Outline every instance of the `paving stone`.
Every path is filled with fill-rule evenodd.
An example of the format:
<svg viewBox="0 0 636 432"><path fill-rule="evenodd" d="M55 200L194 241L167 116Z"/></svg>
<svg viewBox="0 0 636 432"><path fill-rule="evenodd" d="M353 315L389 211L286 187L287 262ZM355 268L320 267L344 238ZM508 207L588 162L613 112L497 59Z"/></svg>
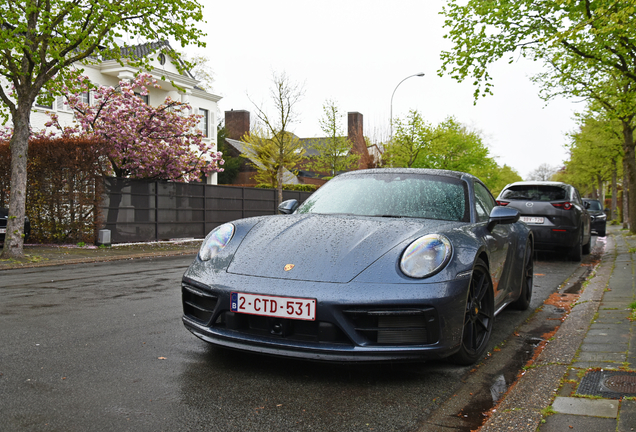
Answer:
<svg viewBox="0 0 636 432"><path fill-rule="evenodd" d="M619 401L607 399L593 399L570 397L556 397L552 405L553 410L563 414L569 414L585 416L616 418L618 417L618 413Z"/></svg>
<svg viewBox="0 0 636 432"><path fill-rule="evenodd" d="M615 325L610 327L601 329L591 329L588 331L586 336L603 336L603 337L616 335L617 334L623 334L630 335L630 328L627 326L617 326Z"/></svg>
<svg viewBox="0 0 636 432"><path fill-rule="evenodd" d="M617 431L620 432L631 432L636 430L636 401L632 400L624 400L621 402L619 419Z"/></svg>
<svg viewBox="0 0 636 432"><path fill-rule="evenodd" d="M581 352L577 357L577 361L586 362L615 362L622 363L626 361L626 353L602 352Z"/></svg>
<svg viewBox="0 0 636 432"><path fill-rule="evenodd" d="M626 334L617 333L601 336L590 335L586 336L583 343L609 344L621 344L628 343L630 337L629 333Z"/></svg>
<svg viewBox="0 0 636 432"><path fill-rule="evenodd" d="M603 344L585 343L580 346L579 350L582 352L627 352L628 348L628 343L614 344Z"/></svg>
<svg viewBox="0 0 636 432"><path fill-rule="evenodd" d="M616 428L616 420L611 418L602 418L585 416L562 414L554 414L545 418L545 423L539 427L539 432L562 432L567 431L590 432L615 432Z"/></svg>
<svg viewBox="0 0 636 432"><path fill-rule="evenodd" d="M572 367L580 368L585 369L595 368L606 369L618 369L622 367L624 363L616 363L603 361L599 362L583 361L577 361L572 364Z"/></svg>

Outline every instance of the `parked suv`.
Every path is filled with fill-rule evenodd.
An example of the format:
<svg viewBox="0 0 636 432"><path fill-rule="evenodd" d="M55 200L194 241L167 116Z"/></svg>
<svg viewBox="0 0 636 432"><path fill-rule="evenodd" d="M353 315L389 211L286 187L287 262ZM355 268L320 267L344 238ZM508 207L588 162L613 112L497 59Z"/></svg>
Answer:
<svg viewBox="0 0 636 432"><path fill-rule="evenodd" d="M607 216L604 212L603 206L600 201L592 199L583 198L583 201L590 215L591 219L591 230L595 232L600 236L606 236L606 228Z"/></svg>
<svg viewBox="0 0 636 432"><path fill-rule="evenodd" d="M575 261L580 261L583 253L587 255L590 251L591 229L591 219L577 189L571 185L561 182L525 181L509 184L502 190L497 199L499 205L514 208L520 211L521 215L520 219L530 226L534 234L535 249L554 250L562 249L567 251L569 258Z"/></svg>

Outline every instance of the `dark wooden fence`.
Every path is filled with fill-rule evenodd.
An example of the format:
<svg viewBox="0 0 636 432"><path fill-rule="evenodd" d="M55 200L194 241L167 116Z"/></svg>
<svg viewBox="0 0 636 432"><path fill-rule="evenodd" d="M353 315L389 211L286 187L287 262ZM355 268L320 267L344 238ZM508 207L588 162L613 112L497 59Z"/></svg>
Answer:
<svg viewBox="0 0 636 432"><path fill-rule="evenodd" d="M105 195L101 209L104 222L103 228L111 230L111 241L114 243L154 241L181 238L203 238L211 229L226 222L247 217L277 214L276 198L277 190L270 189L209 185L198 183L183 183L107 178L105 182ZM310 196L311 192L284 191L283 200L294 199L302 202Z"/></svg>

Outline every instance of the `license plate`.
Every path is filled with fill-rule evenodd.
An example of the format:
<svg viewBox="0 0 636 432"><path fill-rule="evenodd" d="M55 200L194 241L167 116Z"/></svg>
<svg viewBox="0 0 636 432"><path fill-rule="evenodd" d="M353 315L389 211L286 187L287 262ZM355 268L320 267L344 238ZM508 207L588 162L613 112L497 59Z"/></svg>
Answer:
<svg viewBox="0 0 636 432"><path fill-rule="evenodd" d="M6 228L0 228L0 234L5 234L6 232Z"/></svg>
<svg viewBox="0 0 636 432"><path fill-rule="evenodd" d="M527 223L534 224L543 224L544 222L544 218L542 217L520 217L520 220Z"/></svg>
<svg viewBox="0 0 636 432"><path fill-rule="evenodd" d="M274 317L303 320L315 320L316 306L316 299L273 296L252 294L236 292L231 292L231 311L238 313Z"/></svg>

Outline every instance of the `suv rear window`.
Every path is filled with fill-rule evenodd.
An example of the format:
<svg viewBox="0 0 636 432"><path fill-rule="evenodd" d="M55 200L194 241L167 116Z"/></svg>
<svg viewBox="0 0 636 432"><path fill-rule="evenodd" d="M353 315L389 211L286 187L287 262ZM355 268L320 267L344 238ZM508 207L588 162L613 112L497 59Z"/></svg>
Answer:
<svg viewBox="0 0 636 432"><path fill-rule="evenodd" d="M567 194L566 190L558 186L534 185L520 185L516 186L512 186L504 191L501 198L509 200L547 201L558 201L567 199Z"/></svg>

